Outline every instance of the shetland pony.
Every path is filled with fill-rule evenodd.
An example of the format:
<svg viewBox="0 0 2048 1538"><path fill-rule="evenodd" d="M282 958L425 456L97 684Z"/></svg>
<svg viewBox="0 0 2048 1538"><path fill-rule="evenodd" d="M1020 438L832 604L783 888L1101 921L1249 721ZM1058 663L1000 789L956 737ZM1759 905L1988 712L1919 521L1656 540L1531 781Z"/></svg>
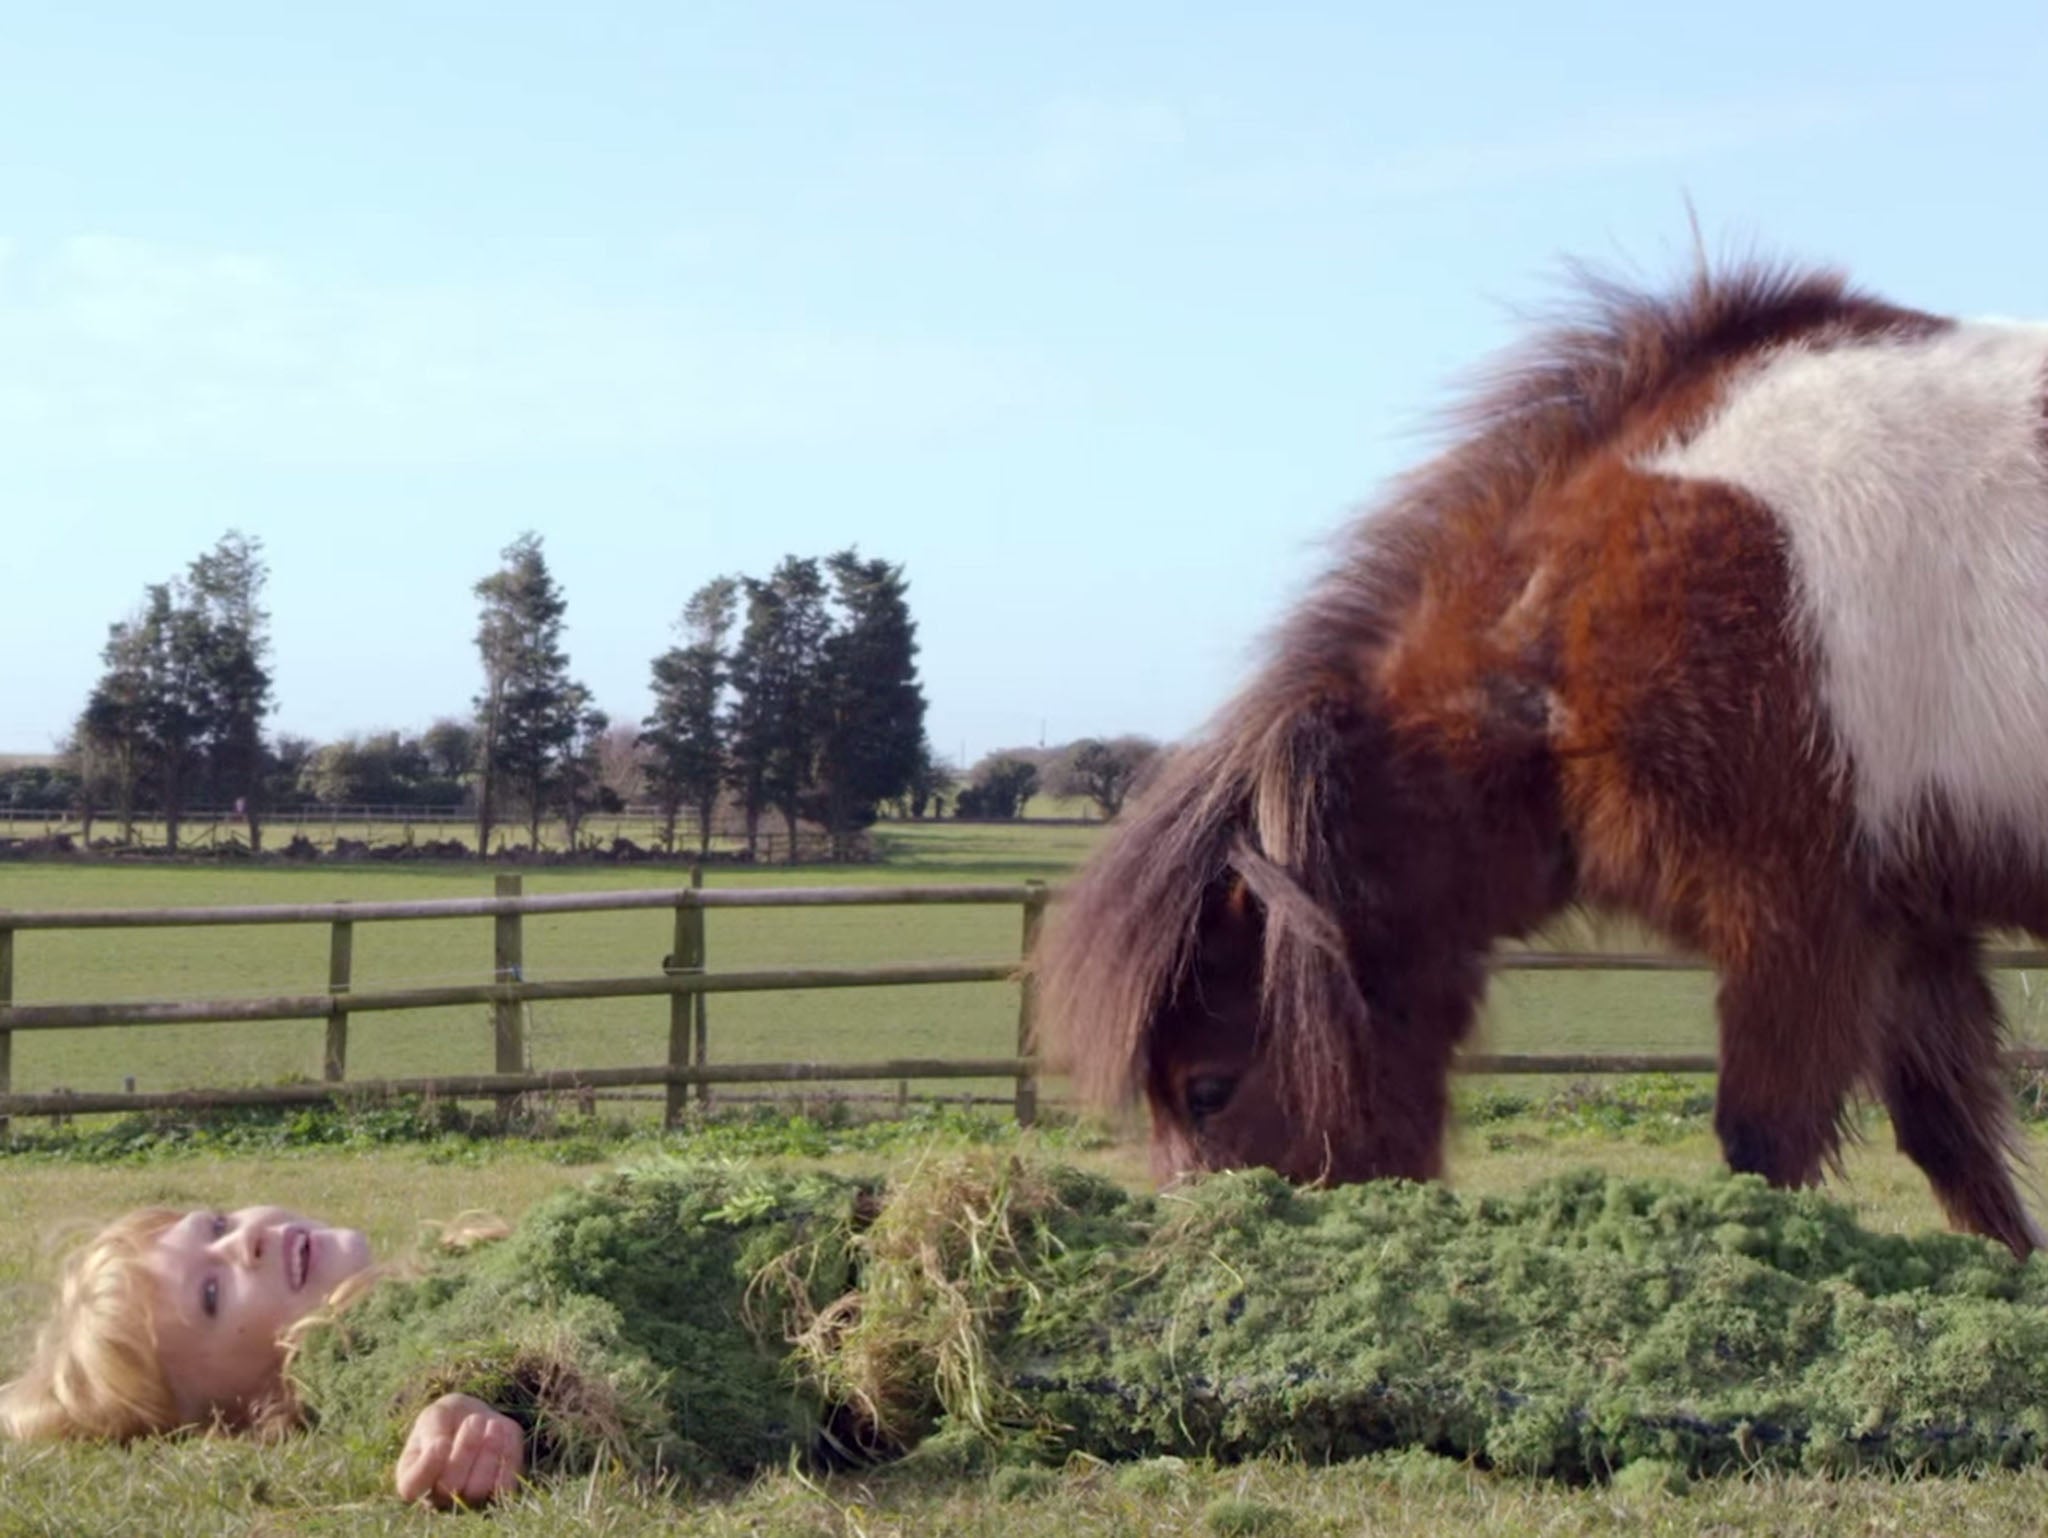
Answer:
<svg viewBox="0 0 2048 1538"><path fill-rule="evenodd" d="M2048 328L1955 320L1886 303L1825 272L1705 269L1667 297L1587 281L1574 316L1537 340L1454 418L1463 435L1360 520L1331 571L1279 628L1263 666L1199 739L1175 753L1059 903L1035 964L1048 1057L1097 1102L1149 1102L1155 1173L1262 1164L1297 1180L1440 1176L1452 1056L1472 1028L1495 942L1525 935L1570 906L1634 915L1716 968L1720 1054L1715 1126L1728 1165L1784 1185L1813 1183L1837 1163L1850 1094L1874 1089L1953 1223L2027 1254L2041 1239L2016 1186L2013 1114L1998 1069L2001 1021L1979 961L1980 931L2048 927Z"/></svg>

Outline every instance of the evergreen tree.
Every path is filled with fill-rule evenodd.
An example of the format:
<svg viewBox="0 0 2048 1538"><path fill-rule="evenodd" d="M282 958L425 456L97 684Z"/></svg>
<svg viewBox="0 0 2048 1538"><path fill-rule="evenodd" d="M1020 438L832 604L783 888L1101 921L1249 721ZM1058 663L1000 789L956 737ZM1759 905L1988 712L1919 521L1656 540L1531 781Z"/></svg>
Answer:
<svg viewBox="0 0 2048 1538"><path fill-rule="evenodd" d="M796 862L798 818L803 798L812 787L828 696L823 677L824 644L830 628L825 585L817 560L785 557L766 582L743 577L747 598L747 619L734 654L730 678L736 694L731 723L730 781L739 793L747 819L749 857L754 853L759 816L769 806L782 813L788 838L788 860Z"/></svg>
<svg viewBox="0 0 2048 1538"><path fill-rule="evenodd" d="M708 852L712 821L728 765L720 703L728 677L727 639L734 621L739 583L723 576L704 585L691 598L677 627L685 643L656 657L652 665L653 712L646 718L639 740L649 751L648 782L662 813L664 851L674 853L676 821L681 807L690 806L697 818L700 857Z"/></svg>
<svg viewBox="0 0 2048 1538"><path fill-rule="evenodd" d="M178 850L182 818L199 768L210 707L206 674L207 632L202 614L185 601L174 583L151 584L139 623L143 677L142 711L146 749L170 852Z"/></svg>
<svg viewBox="0 0 2048 1538"><path fill-rule="evenodd" d="M833 838L835 856L844 859L852 833L872 823L879 803L909 793L917 779L927 747L924 734L925 701L917 677L915 627L909 612L902 568L879 559L863 560L851 548L828 558L837 608L836 625L823 644L824 707L817 769L825 820Z"/></svg>
<svg viewBox="0 0 2048 1538"><path fill-rule="evenodd" d="M112 625L101 654L105 670L94 686L73 732L85 804L84 819L89 829L93 799L110 797L121 827L121 842L131 843L150 753L146 706L148 682L145 639L139 617Z"/></svg>
<svg viewBox="0 0 2048 1538"><path fill-rule="evenodd" d="M261 848L261 817L267 761L261 726L271 707L272 678L265 667L268 615L260 606L261 589L268 573L261 559L261 542L231 529L210 551L190 563L181 606L192 613L195 642L199 648L197 692L207 800L217 804L233 801L241 806L252 850Z"/></svg>
<svg viewBox="0 0 2048 1538"><path fill-rule="evenodd" d="M727 675L733 698L726 720L726 781L736 796L743 816L746 859L756 859L760 818L766 803L766 770L772 747L770 729L774 705L771 650L779 603L773 588L750 577L741 578L746 599L745 620L730 659Z"/></svg>
<svg viewBox="0 0 2048 1538"><path fill-rule="evenodd" d="M479 725L478 849L484 855L508 792L515 793L527 812L530 843L539 848L539 827L551 788L577 732L589 695L569 678L562 638L566 601L548 569L538 536L528 532L502 551L502 566L473 587L482 606L476 639L486 682L475 702Z"/></svg>
<svg viewBox="0 0 2048 1538"><path fill-rule="evenodd" d="M572 684L561 708L570 730L553 783L565 823L568 847L573 852L577 849L583 820L590 812L618 804L616 798L607 796L603 782L602 748L611 721L605 712L591 705L589 691L579 684Z"/></svg>

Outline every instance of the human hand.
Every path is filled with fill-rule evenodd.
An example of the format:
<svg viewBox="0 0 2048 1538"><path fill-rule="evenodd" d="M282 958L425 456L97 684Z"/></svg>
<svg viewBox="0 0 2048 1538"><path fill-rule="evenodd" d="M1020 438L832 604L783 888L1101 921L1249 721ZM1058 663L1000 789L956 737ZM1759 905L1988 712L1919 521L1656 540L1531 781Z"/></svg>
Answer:
<svg viewBox="0 0 2048 1538"><path fill-rule="evenodd" d="M407 1504L429 1496L437 1507L460 1502L476 1507L515 1487L523 1471L524 1439L518 1423L470 1395L448 1394L426 1407L415 1420L394 1471L398 1496Z"/></svg>

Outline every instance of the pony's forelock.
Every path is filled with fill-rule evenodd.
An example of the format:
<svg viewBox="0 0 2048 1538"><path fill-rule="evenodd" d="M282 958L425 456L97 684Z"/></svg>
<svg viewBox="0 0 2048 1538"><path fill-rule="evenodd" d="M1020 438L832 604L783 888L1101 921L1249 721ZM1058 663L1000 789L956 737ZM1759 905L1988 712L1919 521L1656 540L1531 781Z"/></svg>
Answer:
<svg viewBox="0 0 2048 1538"><path fill-rule="evenodd" d="M1229 723L1203 743L1177 753L1057 907L1033 966L1041 984L1038 1018L1050 1059L1069 1072L1080 1095L1096 1104L1128 1104L1144 1085L1160 1014L1182 985L1196 957L1206 900L1229 883L1240 882L1257 905L1262 937L1256 1028L1262 1043L1281 1046L1267 1061L1286 1108L1301 1122L1336 1136L1344 1107L1352 1105L1369 1016L1352 975L1337 907L1343 867L1333 834L1334 771L1340 736L1331 709L1313 705L1274 711L1260 729L1247 722ZM1238 708L1257 708L1256 692Z"/></svg>
<svg viewBox="0 0 2048 1538"><path fill-rule="evenodd" d="M1224 769L1213 743L1173 753L1146 796L1129 808L1094 859L1056 903L1030 965L1039 986L1035 1044L1055 1066L1066 1069L1083 1099L1099 1105L1128 1105L1141 1089L1155 1016L1177 988L1192 955L1205 894L1225 870L1232 810L1219 782Z"/></svg>

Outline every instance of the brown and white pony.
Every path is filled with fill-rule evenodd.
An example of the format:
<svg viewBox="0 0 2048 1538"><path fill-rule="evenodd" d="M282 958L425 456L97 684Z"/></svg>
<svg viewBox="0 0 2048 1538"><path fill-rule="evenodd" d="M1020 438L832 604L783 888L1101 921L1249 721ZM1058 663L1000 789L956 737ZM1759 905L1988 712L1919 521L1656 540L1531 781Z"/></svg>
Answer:
<svg viewBox="0 0 2048 1538"><path fill-rule="evenodd" d="M1049 1054L1097 1101L1149 1101L1156 1172L1266 1164L1297 1180L1439 1176L1453 1053L1471 1029L1496 941L1524 935L1569 906L1636 915L1716 966L1721 1047L1715 1125L1728 1163L1785 1185L1815 1182L1838 1155L1850 1093L1872 1087L1954 1223L2026 1252L2041 1240L2014 1181L2013 1115L1996 1060L2003 1028L1978 955L1985 928L2048 929L2048 328L1944 318L1886 304L1825 273L1704 270L1672 298L1587 283L1582 314L1543 337L1457 418L1464 437L1361 520L1337 565L1279 630L1264 668L1132 806L1057 909L1036 964Z"/></svg>

